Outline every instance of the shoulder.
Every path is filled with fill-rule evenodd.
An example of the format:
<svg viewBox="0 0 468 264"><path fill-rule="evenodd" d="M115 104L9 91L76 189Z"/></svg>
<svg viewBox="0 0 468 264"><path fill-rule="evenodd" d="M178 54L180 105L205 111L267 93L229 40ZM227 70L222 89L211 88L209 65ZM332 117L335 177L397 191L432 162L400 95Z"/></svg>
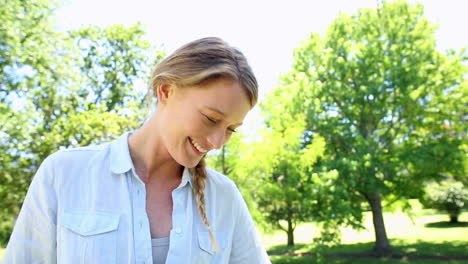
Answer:
<svg viewBox="0 0 468 264"><path fill-rule="evenodd" d="M236 185L233 180L228 177L225 175L211 168L206 167L208 183L209 182L217 186L218 187L222 187L226 188L237 189Z"/></svg>
<svg viewBox="0 0 468 264"><path fill-rule="evenodd" d="M234 181L225 175L213 169L207 167L207 187L211 189L215 189L216 193L221 195L225 198L229 199L238 200L243 199L238 188Z"/></svg>
<svg viewBox="0 0 468 264"><path fill-rule="evenodd" d="M43 162L43 166L46 166L52 169L56 172L60 172L64 170L70 171L76 168L81 168L86 167L90 164L102 164L106 159L109 153L110 143L105 143L98 145L94 145L65 149L60 150L48 156Z"/></svg>
<svg viewBox="0 0 468 264"><path fill-rule="evenodd" d="M61 150L55 153L57 156L65 159L74 158L79 158L77 159L84 158L90 158L97 154L99 154L105 151L110 148L110 143L108 142L109 143L105 143L97 145L92 145L80 147L78 147L66 149Z"/></svg>

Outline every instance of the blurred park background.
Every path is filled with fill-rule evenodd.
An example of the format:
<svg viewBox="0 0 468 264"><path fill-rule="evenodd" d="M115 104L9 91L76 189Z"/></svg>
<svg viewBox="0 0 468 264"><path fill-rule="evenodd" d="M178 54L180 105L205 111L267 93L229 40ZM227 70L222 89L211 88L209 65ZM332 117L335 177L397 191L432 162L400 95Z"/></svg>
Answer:
<svg viewBox="0 0 468 264"><path fill-rule="evenodd" d="M208 164L236 181L247 202L274 263L468 263L467 119L468 91L468 41L465 1L291 1L285 3L261 1L242 2L195 1L148 4L144 1L96 1L0 0L0 259L33 175L44 158L57 150L110 141L124 132L138 128L151 112L152 107L146 98L146 85L152 67L165 55L184 43L203 36L219 36L244 51L259 79L261 95L259 105L249 116L247 124L226 146L208 156Z"/></svg>

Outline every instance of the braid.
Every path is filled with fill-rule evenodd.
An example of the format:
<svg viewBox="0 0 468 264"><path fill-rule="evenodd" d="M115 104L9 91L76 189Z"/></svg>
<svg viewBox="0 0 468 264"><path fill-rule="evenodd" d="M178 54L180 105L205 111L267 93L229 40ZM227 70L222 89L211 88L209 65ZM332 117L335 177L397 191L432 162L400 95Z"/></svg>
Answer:
<svg viewBox="0 0 468 264"><path fill-rule="evenodd" d="M219 247L212 230L210 225L206 214L205 201L205 186L207 175L205 167L205 162L204 157L196 167L189 170L193 177L193 189L198 209L200 216L207 228L209 232L210 238L215 252L219 252Z"/></svg>

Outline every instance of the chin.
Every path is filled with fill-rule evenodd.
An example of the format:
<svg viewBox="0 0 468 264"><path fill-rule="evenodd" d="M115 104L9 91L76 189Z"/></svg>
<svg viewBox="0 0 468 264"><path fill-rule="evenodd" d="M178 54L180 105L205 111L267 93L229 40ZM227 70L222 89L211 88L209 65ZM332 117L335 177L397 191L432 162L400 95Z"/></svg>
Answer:
<svg viewBox="0 0 468 264"><path fill-rule="evenodd" d="M176 160L180 165L185 167L188 168L192 168L196 167L199 163L201 159L195 159L192 157L181 157L181 158Z"/></svg>
<svg viewBox="0 0 468 264"><path fill-rule="evenodd" d="M191 161L184 163L186 164L180 164L183 166L187 168L195 168L198 164L201 161L199 160L197 161Z"/></svg>

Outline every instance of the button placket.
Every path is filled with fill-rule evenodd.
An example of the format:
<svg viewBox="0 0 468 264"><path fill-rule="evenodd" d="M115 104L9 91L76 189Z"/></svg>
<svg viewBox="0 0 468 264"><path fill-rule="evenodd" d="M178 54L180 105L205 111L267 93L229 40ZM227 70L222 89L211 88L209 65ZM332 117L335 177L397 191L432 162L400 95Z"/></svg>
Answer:
<svg viewBox="0 0 468 264"><path fill-rule="evenodd" d="M186 203L187 199L188 192L192 192L188 183L187 182L186 184L182 184L172 192L172 198L174 202L173 213L172 211L173 228L171 231L170 240L170 246L168 254L167 263L191 263L191 260L187 259L186 248L191 238L189 236L191 228L187 222L187 215L186 208L188 204Z"/></svg>
<svg viewBox="0 0 468 264"><path fill-rule="evenodd" d="M147 225L146 204L146 196L144 187L143 183L136 178L137 176L130 170L131 177L132 187L133 200L132 198L133 212L133 226L134 230L133 230L135 238L135 251L136 263L152 263L148 257L149 256L151 257L152 252L151 247L151 241L147 239L150 237L149 225Z"/></svg>
<svg viewBox="0 0 468 264"><path fill-rule="evenodd" d="M173 210L173 223L174 231L177 236L182 236L183 232L182 224L184 220L183 218L184 212L183 204L182 200L183 190L181 187L181 189L177 189L173 191L173 201L174 199L176 205L174 209Z"/></svg>

